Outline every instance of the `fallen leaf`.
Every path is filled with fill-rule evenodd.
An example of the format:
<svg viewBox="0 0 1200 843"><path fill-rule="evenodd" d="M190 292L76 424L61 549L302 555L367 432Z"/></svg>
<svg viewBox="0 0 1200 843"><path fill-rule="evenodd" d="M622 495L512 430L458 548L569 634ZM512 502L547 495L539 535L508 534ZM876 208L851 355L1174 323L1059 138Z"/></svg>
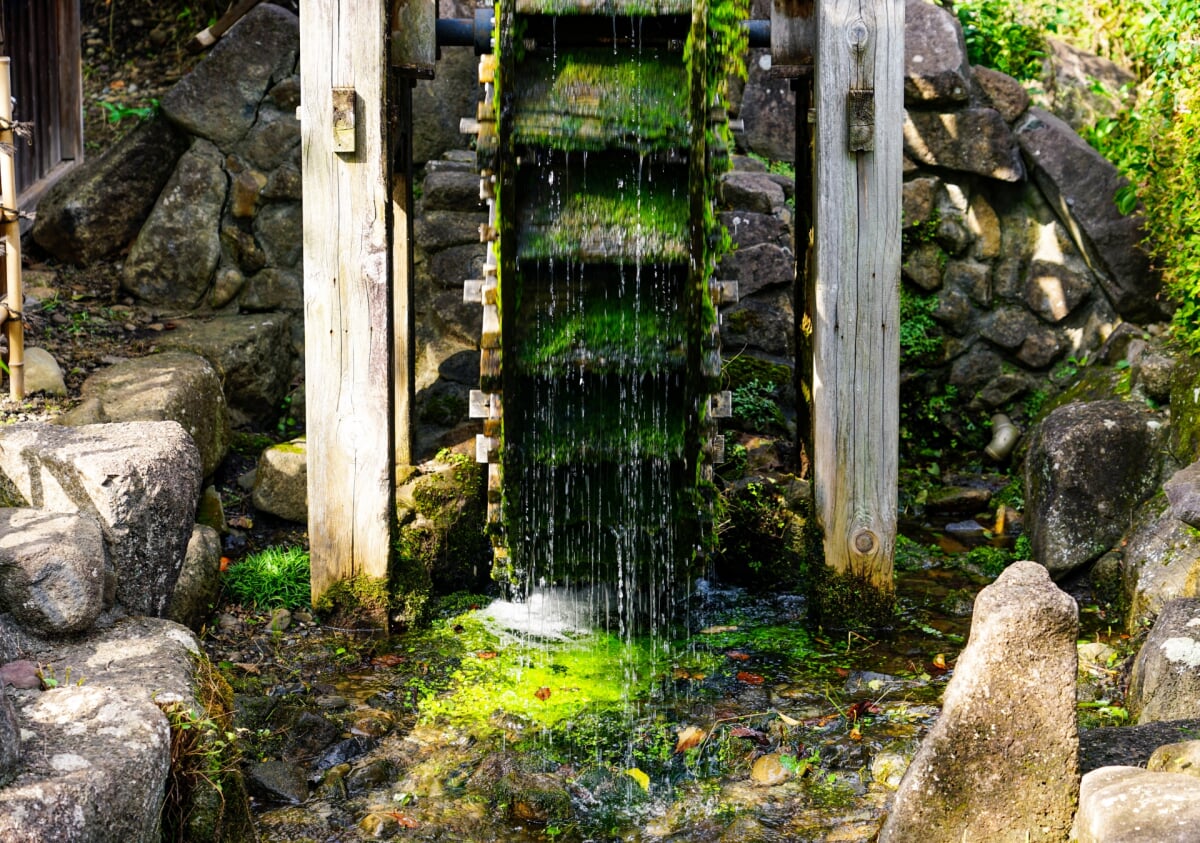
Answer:
<svg viewBox="0 0 1200 843"><path fill-rule="evenodd" d="M260 669L259 665L251 663L234 663L234 667L248 674L255 675L260 675Z"/></svg>
<svg viewBox="0 0 1200 843"><path fill-rule="evenodd" d="M227 522L229 526L241 529L253 529L253 520L246 516L232 516Z"/></svg>
<svg viewBox="0 0 1200 843"><path fill-rule="evenodd" d="M543 685L534 692L534 696L541 701L545 701L551 696L552 692L550 688Z"/></svg>
<svg viewBox="0 0 1200 843"><path fill-rule="evenodd" d="M846 715L851 723L855 723L863 716L869 714L876 714L880 713L880 709L873 703L869 701L859 701L850 705L846 710Z"/></svg>
<svg viewBox="0 0 1200 843"><path fill-rule="evenodd" d="M707 734L705 730L695 726L687 726L677 732L677 744L674 751L676 753L681 753L697 746L706 738Z"/></svg>
<svg viewBox="0 0 1200 843"><path fill-rule="evenodd" d="M223 556L220 559L220 572L224 573L227 571L231 561L229 557Z"/></svg>
<svg viewBox="0 0 1200 843"><path fill-rule="evenodd" d="M835 671L839 677L848 677L850 672L848 669L837 667Z"/></svg>
<svg viewBox="0 0 1200 843"><path fill-rule="evenodd" d="M706 679L706 674L689 670L685 668L676 667L673 671L673 678L677 680L685 680L700 681Z"/></svg>
<svg viewBox="0 0 1200 843"><path fill-rule="evenodd" d="M739 630L737 625L713 625L700 630L698 634L707 635L712 635L735 631Z"/></svg>
<svg viewBox="0 0 1200 843"><path fill-rule="evenodd" d="M761 731L745 726L735 726L730 729L730 735L734 737L750 739L761 745L765 745L770 742L768 737Z"/></svg>
<svg viewBox="0 0 1200 843"><path fill-rule="evenodd" d="M496 658L497 654L495 651L478 651L475 655L482 660L490 660Z"/></svg>
<svg viewBox="0 0 1200 843"><path fill-rule="evenodd" d="M644 791L648 792L650 783L649 776L644 772L638 768L631 768L623 771L636 781L641 786Z"/></svg>
<svg viewBox="0 0 1200 843"><path fill-rule="evenodd" d="M780 719L785 725L794 727L795 726L801 725L800 721L780 712L776 711L776 713Z"/></svg>
<svg viewBox="0 0 1200 843"><path fill-rule="evenodd" d="M757 674L744 671L739 671L736 675L737 680L752 685L759 685L763 684L765 680L763 676Z"/></svg>
<svg viewBox="0 0 1200 843"><path fill-rule="evenodd" d="M938 653L933 658L931 664L932 668L938 671L944 671L948 670L944 653Z"/></svg>
<svg viewBox="0 0 1200 843"><path fill-rule="evenodd" d="M387 816L389 816L396 821L399 826L411 829L419 827L419 822L415 819L403 813L394 812L387 812Z"/></svg>
<svg viewBox="0 0 1200 843"><path fill-rule="evenodd" d="M862 734L857 725L856 725L849 731L849 738L854 741L858 741L862 740Z"/></svg>
<svg viewBox="0 0 1200 843"><path fill-rule="evenodd" d="M732 650L734 651L728 651L724 654L729 658L739 661L747 661L750 659L750 655L742 651Z"/></svg>

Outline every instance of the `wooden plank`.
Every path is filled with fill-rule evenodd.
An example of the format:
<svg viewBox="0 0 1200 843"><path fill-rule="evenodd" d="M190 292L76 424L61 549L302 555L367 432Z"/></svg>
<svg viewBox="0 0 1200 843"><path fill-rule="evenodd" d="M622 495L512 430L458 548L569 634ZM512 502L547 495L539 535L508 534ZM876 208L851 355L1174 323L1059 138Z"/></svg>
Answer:
<svg viewBox="0 0 1200 843"><path fill-rule="evenodd" d="M59 70L58 135L59 155L51 168L63 161L78 161L83 159L82 89L81 17L79 0L59 0L58 39L57 57Z"/></svg>
<svg viewBox="0 0 1200 843"><path fill-rule="evenodd" d="M360 574L380 579L387 575L393 521L392 442L390 252L391 201L386 142L386 0L334 0L305 4L300 20L301 51L304 263L309 523L314 602L335 582ZM355 152L340 154L333 151L333 87L354 88L358 105Z"/></svg>
<svg viewBox="0 0 1200 843"><path fill-rule="evenodd" d="M414 180L412 156L412 88L415 83L409 78L394 78L393 104L398 150L392 157L395 164L392 187L393 207L393 348L393 393L395 401L394 434L394 461L397 466L408 466L414 463L415 364L416 360L413 250L414 236Z"/></svg>
<svg viewBox="0 0 1200 843"><path fill-rule="evenodd" d="M904 0L817 0L818 37L815 76L815 216L813 329L814 477L817 518L824 529L826 564L839 573L869 581L882 591L891 592L896 520L898 444L898 296L900 263L902 79ZM856 152L851 150L849 102L859 106L869 98L874 106L872 143L863 143L862 109L854 115Z"/></svg>

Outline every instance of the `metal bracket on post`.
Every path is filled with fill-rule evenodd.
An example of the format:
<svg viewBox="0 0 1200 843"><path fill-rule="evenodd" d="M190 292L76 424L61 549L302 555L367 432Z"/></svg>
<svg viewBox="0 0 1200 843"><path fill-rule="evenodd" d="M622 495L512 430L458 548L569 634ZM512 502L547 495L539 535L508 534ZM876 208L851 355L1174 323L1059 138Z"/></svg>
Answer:
<svg viewBox="0 0 1200 843"><path fill-rule="evenodd" d="M402 75L412 78L433 79L437 54L437 13L436 0L391 0L391 24L390 53L391 65Z"/></svg>

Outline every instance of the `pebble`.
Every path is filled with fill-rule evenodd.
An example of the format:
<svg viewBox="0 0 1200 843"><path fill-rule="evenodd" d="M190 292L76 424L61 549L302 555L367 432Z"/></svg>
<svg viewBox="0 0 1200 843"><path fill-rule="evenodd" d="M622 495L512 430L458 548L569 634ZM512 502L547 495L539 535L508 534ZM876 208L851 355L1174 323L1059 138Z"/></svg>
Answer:
<svg viewBox="0 0 1200 843"><path fill-rule="evenodd" d="M306 611L300 610L292 612L292 619L298 623L307 624L312 624L314 619L312 614Z"/></svg>
<svg viewBox="0 0 1200 843"><path fill-rule="evenodd" d="M909 764L910 758L895 752L885 751L876 754L871 763L871 776L874 781L892 790L897 789L901 779Z"/></svg>
<svg viewBox="0 0 1200 843"><path fill-rule="evenodd" d="M281 607L273 610L270 617L269 630L280 632L289 628L292 621L292 613L287 609Z"/></svg>
<svg viewBox="0 0 1200 843"><path fill-rule="evenodd" d="M336 710L344 708L348 706L348 701L345 697L338 695L323 695L316 698L315 703L318 708L329 710Z"/></svg>
<svg viewBox="0 0 1200 843"><path fill-rule="evenodd" d="M37 664L29 660L16 660L0 666L0 687L6 684L16 689L28 690L40 688L41 683Z"/></svg>
<svg viewBox="0 0 1200 843"><path fill-rule="evenodd" d="M222 633L233 634L239 633L244 629L245 625L240 619L233 615L228 613L224 613L219 616L217 622L217 627Z"/></svg>
<svg viewBox="0 0 1200 843"><path fill-rule="evenodd" d="M792 773L782 764L779 753L772 753L758 757L751 768L751 778L757 784L764 786L772 786L780 784L791 778Z"/></svg>

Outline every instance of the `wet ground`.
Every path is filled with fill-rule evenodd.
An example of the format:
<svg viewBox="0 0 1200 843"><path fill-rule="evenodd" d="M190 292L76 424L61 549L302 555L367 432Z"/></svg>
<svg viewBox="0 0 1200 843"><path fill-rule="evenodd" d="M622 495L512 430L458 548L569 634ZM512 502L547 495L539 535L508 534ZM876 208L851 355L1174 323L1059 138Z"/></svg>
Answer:
<svg viewBox="0 0 1200 843"><path fill-rule="evenodd" d="M515 606L464 595L444 603L432 628L378 640L320 626L303 612L282 632L268 632L264 614L228 615L205 639L211 655L232 680L260 834L267 841L353 841L384 838L431 841L866 841L877 831L902 768L938 712L937 704L968 630L970 597L984 582L978 577L945 567L900 574L901 625L887 637L805 632L803 599L794 595L758 595L700 585L681 612L680 623L656 640L582 631L576 623L546 624L544 607Z"/></svg>

